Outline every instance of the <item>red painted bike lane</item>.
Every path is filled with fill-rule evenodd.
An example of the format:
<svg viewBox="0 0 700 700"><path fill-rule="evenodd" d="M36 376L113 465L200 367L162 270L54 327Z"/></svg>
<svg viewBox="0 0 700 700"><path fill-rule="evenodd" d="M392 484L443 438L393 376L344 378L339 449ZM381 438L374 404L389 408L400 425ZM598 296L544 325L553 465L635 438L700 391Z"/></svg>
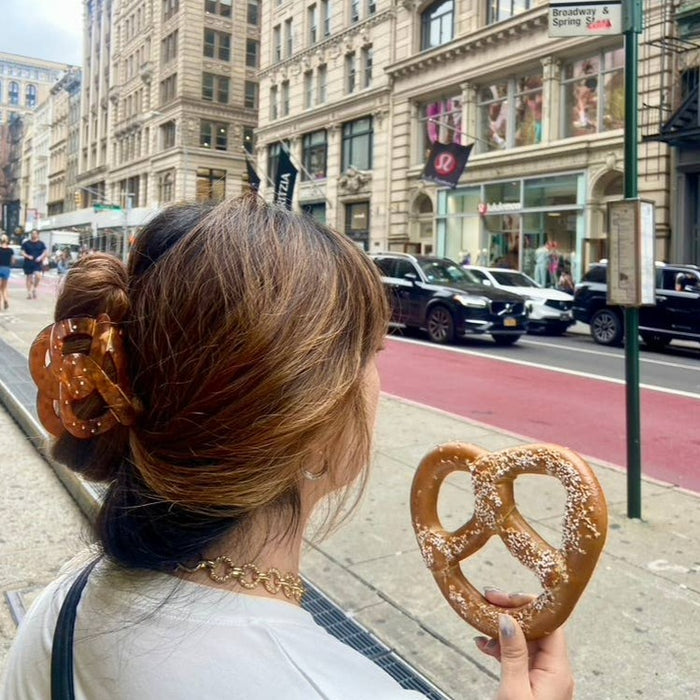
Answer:
<svg viewBox="0 0 700 700"><path fill-rule="evenodd" d="M379 364L383 391L404 398L437 408L539 441L553 442L567 446L582 454L621 466L626 465L625 408L625 389L623 385L464 354L449 352L428 346L396 341L388 338L385 352L380 353ZM700 469L697 457L700 452L700 434L697 427L700 416L700 400L642 389L641 404L643 474L700 493Z"/></svg>

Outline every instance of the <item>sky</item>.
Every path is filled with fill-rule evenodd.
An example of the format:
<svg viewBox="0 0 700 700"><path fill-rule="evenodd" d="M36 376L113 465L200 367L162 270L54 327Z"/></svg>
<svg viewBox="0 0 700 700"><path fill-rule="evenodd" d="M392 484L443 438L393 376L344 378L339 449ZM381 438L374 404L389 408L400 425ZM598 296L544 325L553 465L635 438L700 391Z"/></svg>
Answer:
<svg viewBox="0 0 700 700"><path fill-rule="evenodd" d="M18 54L29 57L37 58L76 65L82 65L82 14L83 0L0 0L2 28L0 35L0 51Z"/></svg>

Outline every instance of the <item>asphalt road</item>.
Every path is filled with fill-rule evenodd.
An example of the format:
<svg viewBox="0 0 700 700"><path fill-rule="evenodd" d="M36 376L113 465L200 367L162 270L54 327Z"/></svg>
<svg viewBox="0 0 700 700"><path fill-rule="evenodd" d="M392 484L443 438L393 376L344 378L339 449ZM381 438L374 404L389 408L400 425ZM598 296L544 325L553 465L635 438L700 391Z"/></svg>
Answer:
<svg viewBox="0 0 700 700"><path fill-rule="evenodd" d="M587 456L624 468L626 463L626 409L623 349L598 347L585 335L556 338L527 336L514 346L506 348L497 347L487 339L467 340L452 346L440 347L416 338L404 338L396 335L391 337L380 359L382 387L385 392L428 405L539 441L553 442L566 445ZM700 353L691 348L681 348L667 353L643 352L640 361L641 386L642 468L645 475L700 493L700 469L696 467L700 446L696 423L700 413Z"/></svg>

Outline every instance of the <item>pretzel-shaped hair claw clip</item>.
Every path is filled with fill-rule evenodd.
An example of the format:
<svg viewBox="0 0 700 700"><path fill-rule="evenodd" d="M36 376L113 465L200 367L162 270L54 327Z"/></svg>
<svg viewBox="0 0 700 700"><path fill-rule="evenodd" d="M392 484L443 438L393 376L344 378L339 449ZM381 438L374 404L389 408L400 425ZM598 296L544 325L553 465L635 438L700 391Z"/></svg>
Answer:
<svg viewBox="0 0 700 700"><path fill-rule="evenodd" d="M604 493L591 467L571 450L553 445L531 445L488 453L472 445L452 443L439 446L422 460L414 477L411 498L412 521L424 561L432 573L442 593L456 612L478 630L492 637L498 637L498 613L508 613L518 621L528 639L537 639L550 634L568 618L591 577L606 540L608 519ZM466 579L459 563L473 555L494 535L500 537L512 555L537 576L543 588L541 595L526 604L506 609L492 604ZM540 474L556 477L566 489L566 502L563 526L562 546L557 550L540 537L519 513L514 498L514 479L523 474ZM439 492L445 479L454 472L465 472L471 475L475 498L474 514L462 527L450 532L442 527L437 508Z"/></svg>
<svg viewBox="0 0 700 700"><path fill-rule="evenodd" d="M29 366L31 375L38 388L37 405L38 416L49 433L57 437L61 435L64 429L77 438L89 438L108 431L117 424L133 425L137 411L131 393L122 330L113 324L106 313L97 318L79 317L59 321L42 330L32 344L29 355ZM75 409L96 393L105 405L99 415L88 418L80 417ZM66 352L66 346L80 338L91 341L88 353ZM106 369L117 379L115 383Z"/></svg>

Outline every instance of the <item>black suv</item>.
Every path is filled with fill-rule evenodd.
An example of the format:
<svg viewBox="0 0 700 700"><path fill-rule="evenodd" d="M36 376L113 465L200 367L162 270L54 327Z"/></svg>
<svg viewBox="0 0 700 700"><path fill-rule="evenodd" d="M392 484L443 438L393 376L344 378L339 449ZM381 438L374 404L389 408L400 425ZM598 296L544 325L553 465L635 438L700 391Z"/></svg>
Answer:
<svg viewBox="0 0 700 700"><path fill-rule="evenodd" d="M433 343L449 343L454 337L475 334L490 334L498 345L514 344L527 330L527 315L524 298L500 289L485 287L466 270L450 259L428 256L399 253L378 253L370 255L380 270L384 285L388 289L392 308L392 324L410 328L425 329Z"/></svg>
<svg viewBox="0 0 700 700"><path fill-rule="evenodd" d="M673 339L700 341L700 268L690 265L656 264L656 306L644 306L639 309L640 336L647 346L654 349L661 349ZM624 332L624 313L622 308L607 304L607 264L597 262L587 271L582 280L576 287L573 305L573 313L576 320L589 324L591 334L595 342L604 345L618 345L622 343Z"/></svg>

